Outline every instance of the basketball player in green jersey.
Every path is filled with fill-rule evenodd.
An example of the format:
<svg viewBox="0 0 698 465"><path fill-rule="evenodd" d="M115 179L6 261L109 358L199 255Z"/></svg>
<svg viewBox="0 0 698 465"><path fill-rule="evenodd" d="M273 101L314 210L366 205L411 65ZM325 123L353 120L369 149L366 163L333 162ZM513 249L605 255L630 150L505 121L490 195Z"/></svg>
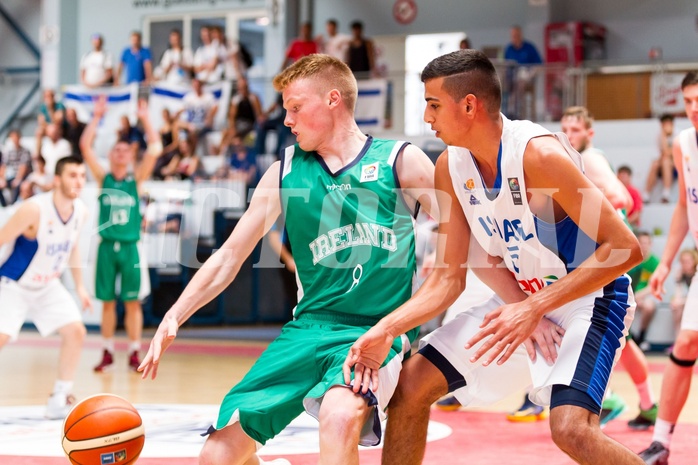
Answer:
<svg viewBox="0 0 698 465"><path fill-rule="evenodd" d="M174 340L179 326L232 282L247 257L283 211L293 253L299 285L299 301L293 317L241 381L225 396L216 422L199 456L202 464L259 464L255 451L305 410L320 421L320 464L359 464L358 444L377 445L381 435L380 421L416 329L395 338L380 373L381 391L356 394L343 382L342 363L352 342L385 314L411 296L415 263L412 219L419 202L431 211L434 166L420 149L402 142L376 139L361 132L353 117L358 92L355 78L346 64L328 55L315 54L302 58L276 76L274 87L284 95L285 123L297 138L297 144L285 149L281 160L270 167L258 185L249 207L224 245L204 264L163 319L139 370L155 378L162 354ZM276 464L289 463L277 458Z"/></svg>
<svg viewBox="0 0 698 465"><path fill-rule="evenodd" d="M113 366L114 336L117 324L116 307L116 278L120 275L120 296L125 308L125 325L129 341L129 368L136 371L140 363L138 352L140 348L143 318L139 297L141 272L138 245L140 239L141 217L139 205L139 188L141 183L150 178L157 159L162 154L162 145L159 133L151 126L146 101L139 102L138 115L145 129L148 146L144 159L132 173L135 155L128 141L118 140L109 153L109 171L105 170L96 157L93 147L97 127L106 110L106 101L103 97L95 102L93 118L81 137L81 147L84 159L101 190L99 198L99 233L101 237L98 253L95 274L96 281L95 290L96 298L103 302L101 329L104 345L102 360L93 370L97 372L105 372Z"/></svg>

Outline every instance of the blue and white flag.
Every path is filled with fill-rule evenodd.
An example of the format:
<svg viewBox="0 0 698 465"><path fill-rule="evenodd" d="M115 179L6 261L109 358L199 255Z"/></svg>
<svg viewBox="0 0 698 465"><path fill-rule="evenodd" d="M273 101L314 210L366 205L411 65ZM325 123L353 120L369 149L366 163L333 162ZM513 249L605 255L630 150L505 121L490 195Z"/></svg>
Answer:
<svg viewBox="0 0 698 465"><path fill-rule="evenodd" d="M384 128L387 99L387 80L383 79L372 79L368 80L358 80L358 97L355 110L355 119L361 130L368 133L383 130Z"/></svg>
<svg viewBox="0 0 698 465"><path fill-rule="evenodd" d="M66 107L75 109L79 120L88 123L93 119L93 113L94 101L100 96L107 95L107 107L106 112L98 128L95 144L96 154L105 155L117 139L117 131L120 126L120 118L126 114L132 125L136 123L137 115L138 85L134 83L126 86L95 88L89 88L78 85L68 85L63 87L63 102Z"/></svg>
<svg viewBox="0 0 698 465"><path fill-rule="evenodd" d="M192 90L190 85L184 85L172 84L164 82L158 82L153 85L151 89L149 101L149 108L151 121L155 128L159 128L162 124L162 113L163 109L168 109L172 114L183 108L183 99L186 94ZM227 121L228 109L231 97L231 82L227 81L223 81L218 83L204 86L204 90L212 93L218 105L218 110L214 119L214 130L220 130L226 127Z"/></svg>

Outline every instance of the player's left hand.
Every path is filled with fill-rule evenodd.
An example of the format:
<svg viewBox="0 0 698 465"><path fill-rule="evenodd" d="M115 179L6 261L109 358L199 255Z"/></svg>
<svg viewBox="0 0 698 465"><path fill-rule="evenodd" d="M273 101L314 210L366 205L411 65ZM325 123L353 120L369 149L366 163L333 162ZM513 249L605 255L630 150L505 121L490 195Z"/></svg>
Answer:
<svg viewBox="0 0 698 465"><path fill-rule="evenodd" d="M565 330L544 316L540 321L531 335L524 343L526 349L530 359L535 362L537 356L536 345L540 350L542 355L549 364L553 364L557 359L557 348L561 345Z"/></svg>
<svg viewBox="0 0 698 465"><path fill-rule="evenodd" d="M350 349L343 365L344 381L348 386L351 382L352 367L354 371L354 384L351 389L357 394L360 390L364 395L368 390L370 386L374 392L378 389L378 376L379 370L387 356L393 343L394 338L387 333L376 326L374 326L354 343Z"/></svg>
<svg viewBox="0 0 698 465"><path fill-rule="evenodd" d="M481 329L465 344L465 349L470 349L488 336L492 336L478 348L470 359L473 364L487 353L488 355L483 363L485 367L497 359L497 364L502 365L515 352L518 347L525 342L534 331L542 318L524 301L519 303L504 305L487 314L480 325Z"/></svg>

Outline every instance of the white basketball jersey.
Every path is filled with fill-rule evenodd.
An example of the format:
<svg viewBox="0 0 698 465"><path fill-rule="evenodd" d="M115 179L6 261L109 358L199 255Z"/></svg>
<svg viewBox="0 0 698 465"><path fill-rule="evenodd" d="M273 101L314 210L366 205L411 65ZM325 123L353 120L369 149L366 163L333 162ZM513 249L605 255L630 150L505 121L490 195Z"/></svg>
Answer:
<svg viewBox="0 0 698 465"><path fill-rule="evenodd" d="M22 235L16 239L9 256L0 267L0 276L11 279L26 287L33 288L41 287L61 275L67 266L69 257L76 242L85 216L85 205L79 198L73 202L74 210L69 219L65 223L60 217L53 202L53 191L30 198L26 201L37 203L40 209L39 225L36 238L31 240Z"/></svg>
<svg viewBox="0 0 698 465"><path fill-rule="evenodd" d="M690 128L682 131L679 135L679 142L683 158L682 163L684 182L685 181L687 213L689 225L689 229L698 247L698 135L695 128Z"/></svg>
<svg viewBox="0 0 698 465"><path fill-rule="evenodd" d="M503 129L498 164L498 173L494 188L490 191L486 188L474 159L469 150L461 147L448 147L449 167L454 189L467 218L474 238L490 255L502 257L506 266L515 276L521 288L529 295L558 280L584 261L596 249L596 243L583 233L569 217L555 224L546 223L535 217L530 210L526 194L526 187L523 169L523 156L530 139L545 135L553 135L560 141L575 164L583 171L581 156L570 145L563 133L553 134L544 128L528 121L512 121L503 116Z"/></svg>

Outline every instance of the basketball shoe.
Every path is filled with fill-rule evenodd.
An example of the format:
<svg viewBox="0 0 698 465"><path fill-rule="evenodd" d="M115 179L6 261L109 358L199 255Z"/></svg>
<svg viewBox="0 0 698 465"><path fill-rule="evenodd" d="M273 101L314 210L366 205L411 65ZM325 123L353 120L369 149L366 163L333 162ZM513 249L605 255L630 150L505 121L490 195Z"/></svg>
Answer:
<svg viewBox="0 0 698 465"><path fill-rule="evenodd" d="M439 410L446 411L455 411L461 408L461 404L455 397L451 395L440 400L436 402L436 406Z"/></svg>
<svg viewBox="0 0 698 465"><path fill-rule="evenodd" d="M45 412L45 418L51 420L62 420L67 416L71 409L75 399L74 396L57 393L53 393L49 398Z"/></svg>
<svg viewBox="0 0 698 465"><path fill-rule="evenodd" d="M108 371L113 368L113 357L112 353L105 349L104 348L101 362L96 366L94 367L94 371L100 373Z"/></svg>
<svg viewBox="0 0 698 465"><path fill-rule="evenodd" d="M648 465L668 465L669 448L667 448L661 443L657 441L653 441L650 446L650 447L646 449L639 453L640 458Z"/></svg>
<svg viewBox="0 0 698 465"><path fill-rule="evenodd" d="M612 420L616 418L625 410L626 406L625 402L619 395L614 392L609 392L607 396L604 399L602 405L602 409L599 417L600 427L603 428Z"/></svg>
<svg viewBox="0 0 698 465"><path fill-rule="evenodd" d="M132 351L129 357L129 368L133 371L137 371L137 370L141 363L139 359L138 351Z"/></svg>
<svg viewBox="0 0 698 465"><path fill-rule="evenodd" d="M648 429L655 424L657 416L658 411L658 407L656 403L650 408L645 410L641 409L637 417L633 419L628 422L628 427L635 430L643 431Z"/></svg>
<svg viewBox="0 0 698 465"><path fill-rule="evenodd" d="M537 405L530 401L526 395L524 402L518 410L507 415L507 420L513 422L533 422L547 419L549 415L548 409L542 406Z"/></svg>

